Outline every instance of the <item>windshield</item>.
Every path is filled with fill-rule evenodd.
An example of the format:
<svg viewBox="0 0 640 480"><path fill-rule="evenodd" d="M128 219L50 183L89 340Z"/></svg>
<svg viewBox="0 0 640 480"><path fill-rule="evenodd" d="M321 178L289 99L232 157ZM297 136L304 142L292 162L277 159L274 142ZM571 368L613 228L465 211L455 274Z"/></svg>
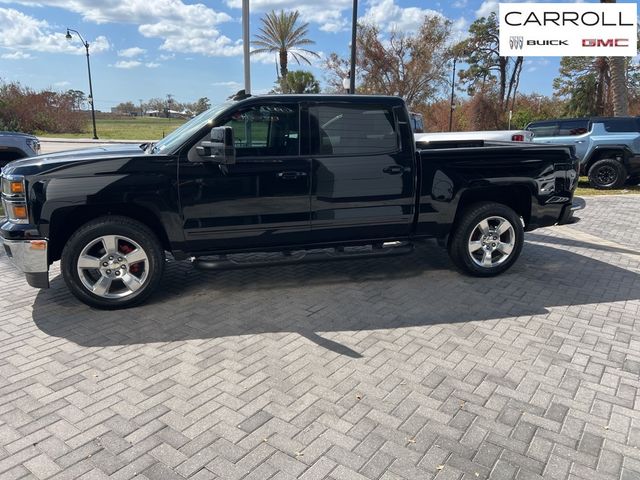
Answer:
<svg viewBox="0 0 640 480"><path fill-rule="evenodd" d="M153 145L152 153L171 153L195 134L203 128L220 113L234 103L233 101L228 101L213 107L198 115L184 124Z"/></svg>

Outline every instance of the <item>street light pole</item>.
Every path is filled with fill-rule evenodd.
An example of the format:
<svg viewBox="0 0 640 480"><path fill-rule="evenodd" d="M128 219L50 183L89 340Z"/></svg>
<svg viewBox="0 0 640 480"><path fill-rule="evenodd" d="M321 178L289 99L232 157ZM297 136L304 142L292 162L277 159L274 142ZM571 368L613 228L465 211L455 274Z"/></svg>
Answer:
<svg viewBox="0 0 640 480"><path fill-rule="evenodd" d="M356 44L357 22L357 18L358 0L353 0L352 25L351 53L350 64L350 77L349 75L350 84L349 93L355 94L356 66Z"/></svg>
<svg viewBox="0 0 640 480"><path fill-rule="evenodd" d="M455 82L456 62L457 58L455 56L453 59L453 70L452 77L451 94L450 107L449 128L449 132L452 132L453 114L455 107L454 100L455 90L454 92L455 86Z"/></svg>
<svg viewBox="0 0 640 480"><path fill-rule="evenodd" d="M78 31L71 29L67 28L66 39L71 41L72 37L70 32L74 32L79 38L84 46L86 50L87 66L88 70L89 86L89 101L91 108L92 117L93 133L93 139L98 139L97 133L95 116L94 99L92 87L92 81L90 65L89 43L82 37Z"/></svg>

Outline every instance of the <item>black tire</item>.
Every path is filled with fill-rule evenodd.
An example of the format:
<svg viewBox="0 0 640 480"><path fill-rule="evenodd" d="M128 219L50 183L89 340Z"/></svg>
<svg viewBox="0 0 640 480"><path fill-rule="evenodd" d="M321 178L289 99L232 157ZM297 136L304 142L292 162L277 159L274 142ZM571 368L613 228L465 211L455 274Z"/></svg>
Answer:
<svg viewBox="0 0 640 480"><path fill-rule="evenodd" d="M624 184L627 178L627 173L625 167L620 161L613 159L603 159L595 162L589 170L588 175L590 185L594 188L599 189L612 189L621 188Z"/></svg>
<svg viewBox="0 0 640 480"><path fill-rule="evenodd" d="M62 253L61 266L63 277L72 294L84 303L92 307L108 310L126 308L141 304L150 296L157 287L161 279L165 261L164 251L156 236L147 226L130 218L119 216L109 216L96 219L84 225L73 234L66 244ZM88 268L80 273L78 261L80 256L88 247L97 253L85 254L84 258L98 260L99 256L104 255L103 259L98 261L100 270ZM100 262L107 259L106 245L100 238L115 238L115 247L118 252L113 261L126 260L113 266ZM108 289L101 296L92 292L87 285L94 281L96 287L100 279L106 275L104 271L119 278L110 277ZM129 253L141 252L146 258L142 261L127 263L126 258ZM124 280L125 276L135 285L135 289L128 288ZM124 295L117 298L104 298L117 295ZM113 270L102 270L102 265Z"/></svg>
<svg viewBox="0 0 640 480"><path fill-rule="evenodd" d="M482 202L471 205L464 210L454 229L450 239L448 251L453 263L462 271L473 276L484 277L495 276L509 269L516 261L521 253L524 241L524 229L520 217L510 208L502 204L491 202ZM499 227L502 223L499 219L505 220L508 224L509 230L501 234L494 230L492 234L490 229ZM483 220L488 220L489 230L485 236L480 229L480 225ZM480 265L486 254L490 257L491 265ZM472 253L472 240L474 245L483 245ZM504 253L507 249L511 249L508 254ZM493 240L495 236L498 240Z"/></svg>

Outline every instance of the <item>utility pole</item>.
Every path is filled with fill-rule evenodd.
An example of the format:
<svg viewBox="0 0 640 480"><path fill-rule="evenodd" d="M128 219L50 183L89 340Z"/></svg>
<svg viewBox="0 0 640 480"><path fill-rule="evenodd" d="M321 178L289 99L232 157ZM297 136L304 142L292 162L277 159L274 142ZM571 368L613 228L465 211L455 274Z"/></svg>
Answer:
<svg viewBox="0 0 640 480"><path fill-rule="evenodd" d="M353 0L352 23L351 55L350 64L350 74L349 78L350 82L349 94L355 94L356 66L356 52L357 22L357 18L358 0Z"/></svg>
<svg viewBox="0 0 640 480"><path fill-rule="evenodd" d="M453 69L451 87L450 111L449 122L449 132L452 132L453 116L455 105L454 101L455 99L455 84L456 62L456 56L453 59Z"/></svg>
<svg viewBox="0 0 640 480"><path fill-rule="evenodd" d="M244 88L246 96L251 94L250 64L250 28L249 17L250 11L249 4L249 0L242 0L242 19L243 41L244 71Z"/></svg>

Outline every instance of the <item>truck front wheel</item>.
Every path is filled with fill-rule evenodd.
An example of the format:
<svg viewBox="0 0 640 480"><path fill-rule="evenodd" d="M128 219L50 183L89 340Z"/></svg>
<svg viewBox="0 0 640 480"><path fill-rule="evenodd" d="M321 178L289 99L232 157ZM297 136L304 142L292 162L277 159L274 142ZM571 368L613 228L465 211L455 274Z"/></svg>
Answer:
<svg viewBox="0 0 640 480"><path fill-rule="evenodd" d="M487 277L497 275L505 271L513 265L521 253L524 240L524 229L519 216L510 208L501 204L490 202L476 203L465 210L454 229L449 244L449 255L456 266L466 273L474 276Z"/></svg>
<svg viewBox="0 0 640 480"><path fill-rule="evenodd" d="M159 284L164 266L164 250L153 232L143 224L127 217L111 216L96 219L84 225L71 236L62 253L61 264L64 279L71 292L81 301L93 307L103 309L116 309L130 307L144 302Z"/></svg>

